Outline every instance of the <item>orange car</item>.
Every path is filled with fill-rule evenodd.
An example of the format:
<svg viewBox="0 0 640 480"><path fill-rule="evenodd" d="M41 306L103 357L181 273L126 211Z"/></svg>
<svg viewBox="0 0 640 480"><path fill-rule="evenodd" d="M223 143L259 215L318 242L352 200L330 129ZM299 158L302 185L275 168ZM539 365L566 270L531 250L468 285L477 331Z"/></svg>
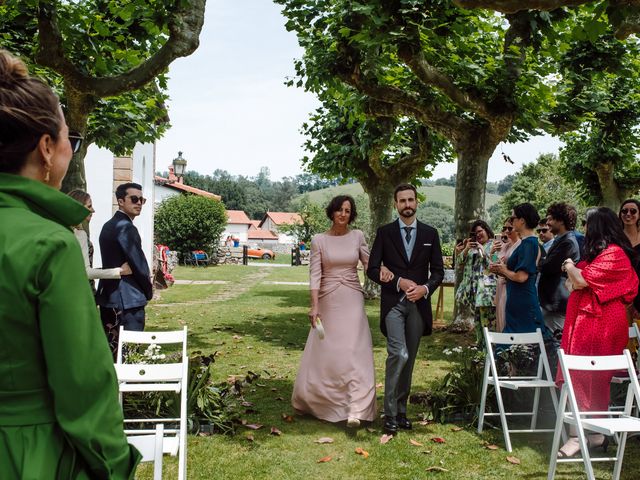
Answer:
<svg viewBox="0 0 640 480"><path fill-rule="evenodd" d="M247 255L249 258L264 259L268 260L275 258L275 253L271 250L262 248L260 247L254 246L252 247L248 247L247 251Z"/></svg>

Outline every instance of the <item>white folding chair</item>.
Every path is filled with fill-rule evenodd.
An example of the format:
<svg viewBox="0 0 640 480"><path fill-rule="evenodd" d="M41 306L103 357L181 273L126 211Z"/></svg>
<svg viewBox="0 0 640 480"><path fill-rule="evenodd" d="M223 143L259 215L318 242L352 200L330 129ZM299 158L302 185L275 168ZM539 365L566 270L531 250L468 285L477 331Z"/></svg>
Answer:
<svg viewBox="0 0 640 480"><path fill-rule="evenodd" d="M636 376L640 376L640 329L636 323L633 323L629 328L628 333L629 339L635 341L637 347L639 348L638 353L638 358L635 365L636 369ZM617 384L621 384L625 383L629 381L629 377L625 375L614 375L611 380L611 383Z"/></svg>
<svg viewBox="0 0 640 480"><path fill-rule="evenodd" d="M537 428L537 424L540 389L548 389L554 408L557 413L558 404L555 387L544 345L542 334L540 328L531 333L501 333L491 332L485 327L483 331L486 349L485 365L478 425L478 433L482 433L485 417L494 416L500 417L505 443L505 447L508 452L512 451L510 433L551 432L554 430ZM537 345L539 349L537 372L536 376L499 376L495 359L493 345ZM501 389L517 390L529 388L535 390L532 410L525 412L505 412ZM513 416L531 416L530 429L509 430L507 418ZM486 412L486 402L489 384L494 387L499 412Z"/></svg>
<svg viewBox="0 0 640 480"><path fill-rule="evenodd" d="M559 354L559 363L564 377L564 381L561 392L558 413L551 452L548 480L552 480L555 475L557 464L571 462L584 462L588 480L595 480L592 461L615 461L613 479L618 480L620 476L627 436L631 432L640 432L640 419L631 415L632 409L640 403L640 387L629 351L625 349L623 355L609 356L580 356L566 355L561 348ZM629 381L624 410L619 412L609 411L595 411L583 412L579 410L571 377L571 371L601 372L602 371L627 370L629 377ZM615 457L606 457L590 458L585 431L608 436L618 435L619 441ZM563 430L564 424L573 425L576 430L582 458L557 458L557 454L560 444L560 434ZM570 405L567 412L567 401Z"/></svg>
<svg viewBox="0 0 640 480"><path fill-rule="evenodd" d="M179 428L164 428L163 452L173 456L178 455L178 480L186 480L187 430L187 400L188 380L187 327L180 331L157 332L144 332L125 330L121 326L115 367L118 378L121 401L123 394L130 392L174 391L180 395L180 418L125 418L125 424L173 424L178 423ZM176 344L182 344L181 361L176 363L152 364L136 364L124 363L123 350L125 344L157 345ZM150 434L156 430L144 429L125 429L126 434Z"/></svg>
<svg viewBox="0 0 640 480"><path fill-rule="evenodd" d="M134 446L142 455L141 462L154 462L154 471L153 480L162 480L163 450L163 443L164 427L161 423L156 425L155 430L155 434L145 435L127 435L127 439L128 443Z"/></svg>

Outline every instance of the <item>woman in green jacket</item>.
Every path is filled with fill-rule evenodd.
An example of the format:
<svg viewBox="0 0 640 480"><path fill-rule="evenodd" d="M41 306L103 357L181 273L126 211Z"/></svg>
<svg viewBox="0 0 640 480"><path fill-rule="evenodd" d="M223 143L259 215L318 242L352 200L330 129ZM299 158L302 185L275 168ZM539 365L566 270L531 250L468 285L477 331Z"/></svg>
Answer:
<svg viewBox="0 0 640 480"><path fill-rule="evenodd" d="M59 191L73 153L79 148L81 137L69 133L57 97L46 84L28 75L25 65L6 51L0 50L0 400L0 477L12 479L131 479L140 456L126 441L114 367L86 276L81 250L69 226L78 224L87 216L88 210Z"/></svg>

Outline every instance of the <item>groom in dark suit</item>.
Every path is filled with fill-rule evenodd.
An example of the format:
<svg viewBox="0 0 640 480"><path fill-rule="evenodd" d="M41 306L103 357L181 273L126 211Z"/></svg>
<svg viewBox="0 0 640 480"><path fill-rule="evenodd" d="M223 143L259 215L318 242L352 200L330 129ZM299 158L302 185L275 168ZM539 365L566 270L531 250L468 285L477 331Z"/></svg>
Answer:
<svg viewBox="0 0 640 480"><path fill-rule="evenodd" d="M100 308L102 322L108 332L117 325L123 325L125 329L143 331L145 322L145 306L152 297L152 286L149 267L141 246L141 239L137 229L133 224L133 219L139 215L146 200L142 195L142 187L135 183L126 183L118 186L115 193L119 209L109 221L104 224L99 239L103 268L112 268L127 261L133 273L118 280L101 280L98 287L97 302Z"/></svg>
<svg viewBox="0 0 640 480"><path fill-rule="evenodd" d="M415 187L409 184L401 184L395 188L394 199L399 219L378 229L371 251L367 272L367 276L373 281L381 285L381 308L380 325L382 332L387 338L387 357L385 370L384 421L384 432L394 435L400 429L412 429L411 423L406 415L413 368L421 337L432 333L432 313L430 296L442 282L444 274L442 256L438 232L432 227L416 220L417 194Z"/></svg>

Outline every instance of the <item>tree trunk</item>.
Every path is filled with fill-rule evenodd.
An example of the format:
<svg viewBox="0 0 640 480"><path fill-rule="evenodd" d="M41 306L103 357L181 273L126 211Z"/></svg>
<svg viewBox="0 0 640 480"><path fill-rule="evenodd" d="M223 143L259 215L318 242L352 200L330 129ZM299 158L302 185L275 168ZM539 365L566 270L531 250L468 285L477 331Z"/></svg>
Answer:
<svg viewBox="0 0 640 480"><path fill-rule="evenodd" d="M595 167L596 174L597 174L602 197L602 205L610 208L615 211L619 209L621 202L624 201L626 192L620 189L614 178L614 174L615 168L614 164L610 162L598 163Z"/></svg>
<svg viewBox="0 0 640 480"><path fill-rule="evenodd" d="M458 160L457 167L455 203L455 230L457 239L465 239L469 234L471 222L484 216L485 194L487 173L489 160L498 143L491 142L490 147L483 143L481 133L477 136L468 136L464 142L459 142L456 146ZM465 331L474 325L473 312L462 308L454 301L453 323L452 330L457 331ZM462 269L456 269L454 292L462 279Z"/></svg>
<svg viewBox="0 0 640 480"><path fill-rule="evenodd" d="M87 190L86 178L84 164L84 160L90 143L90 139L86 138L88 120L89 116L96 106L97 102L95 98L89 95L80 93L71 88L67 88L65 93L67 102L67 110L65 114L66 121L70 131L76 132L85 137L79 152L73 155L66 174L63 180L61 190L66 193L76 189Z"/></svg>
<svg viewBox="0 0 640 480"><path fill-rule="evenodd" d="M393 193L395 186L387 182L369 177L366 179L359 179L363 188L369 199L370 217L369 231L365 233L368 235L369 245L373 244L378 227L390 222L392 217ZM377 298L379 295L380 286L365 276L364 289L364 294L367 299Z"/></svg>

